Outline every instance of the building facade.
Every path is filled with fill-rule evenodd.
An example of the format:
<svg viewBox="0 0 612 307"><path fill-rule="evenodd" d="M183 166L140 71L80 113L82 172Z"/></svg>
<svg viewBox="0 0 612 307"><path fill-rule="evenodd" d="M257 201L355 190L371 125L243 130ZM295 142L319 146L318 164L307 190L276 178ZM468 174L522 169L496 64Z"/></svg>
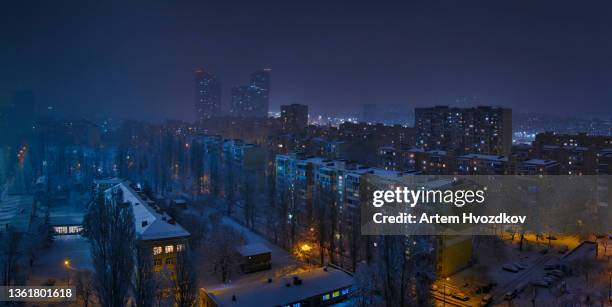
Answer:
<svg viewBox="0 0 612 307"><path fill-rule="evenodd" d="M197 121L200 123L208 119L219 116L221 111L221 85L216 76L202 69L195 71L195 106Z"/></svg>
<svg viewBox="0 0 612 307"><path fill-rule="evenodd" d="M437 149L453 151L459 154L475 153L480 154L508 155L511 151L512 141L512 114L511 109L485 106L481 106L470 108L459 108L444 106L437 106L426 108L415 108L415 127L417 131L417 146L428 150Z"/></svg>

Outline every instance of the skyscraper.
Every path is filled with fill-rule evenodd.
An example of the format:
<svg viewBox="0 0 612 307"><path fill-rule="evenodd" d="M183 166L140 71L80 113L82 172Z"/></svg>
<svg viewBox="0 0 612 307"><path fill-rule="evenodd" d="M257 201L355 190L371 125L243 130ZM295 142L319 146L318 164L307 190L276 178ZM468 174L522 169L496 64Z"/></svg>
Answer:
<svg viewBox="0 0 612 307"><path fill-rule="evenodd" d="M264 69L250 74L250 84L245 86L236 86L232 88L231 95L231 115L237 117L256 117L265 118L268 116L269 104L270 82L270 69Z"/></svg>
<svg viewBox="0 0 612 307"><path fill-rule="evenodd" d="M258 101L258 105L256 107L257 116L262 116L266 117L269 110L269 101L271 77L271 68L266 68L255 72L250 75L250 85L258 88L263 91L259 91L258 94L260 99L255 99Z"/></svg>
<svg viewBox="0 0 612 307"><path fill-rule="evenodd" d="M200 69L195 71L195 78L196 90L195 109L197 118L197 122L201 123L205 120L220 115L221 97L221 86L215 75L202 69Z"/></svg>
<svg viewBox="0 0 612 307"><path fill-rule="evenodd" d="M464 154L473 153L478 154L509 155L512 144L512 113L511 109L486 106L481 106L470 108L451 108L447 106L435 106L435 107L415 109L415 126L417 130L417 145L427 150L437 149L454 151L458 154Z"/></svg>
<svg viewBox="0 0 612 307"><path fill-rule="evenodd" d="M267 117L267 109L264 109L265 90L252 85L246 86L236 86L231 89L231 115L235 117Z"/></svg>
<svg viewBox="0 0 612 307"><path fill-rule="evenodd" d="M294 132L302 130L306 128L308 124L308 106L299 104L292 104L288 105L281 105L281 123L283 131L292 131Z"/></svg>

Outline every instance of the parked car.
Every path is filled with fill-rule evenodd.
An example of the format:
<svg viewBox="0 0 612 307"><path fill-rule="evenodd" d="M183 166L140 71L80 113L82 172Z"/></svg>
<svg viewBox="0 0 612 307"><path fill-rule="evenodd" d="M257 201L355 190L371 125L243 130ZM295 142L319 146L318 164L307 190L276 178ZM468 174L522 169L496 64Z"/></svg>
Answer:
<svg viewBox="0 0 612 307"><path fill-rule="evenodd" d="M518 262L513 262L512 265L513 265L519 269L519 270L523 270L526 269L526 266Z"/></svg>
<svg viewBox="0 0 612 307"><path fill-rule="evenodd" d="M430 290L434 292L438 291L438 286L434 284L432 284L430 288Z"/></svg>
<svg viewBox="0 0 612 307"><path fill-rule="evenodd" d="M507 271L515 273L520 272L518 271L521 270L514 265L509 263L502 265L502 269Z"/></svg>
<svg viewBox="0 0 612 307"><path fill-rule="evenodd" d="M551 270L558 269L559 265L557 264L547 264L545 265L544 266L544 270Z"/></svg>
<svg viewBox="0 0 612 307"><path fill-rule="evenodd" d="M485 295L481 300L480 305L483 306L487 306L491 303L493 298L492 299L492 295Z"/></svg>
<svg viewBox="0 0 612 307"><path fill-rule="evenodd" d="M564 276L564 272L560 270L556 269L552 270L551 270L546 273L548 275L555 276L559 278L563 277Z"/></svg>
<svg viewBox="0 0 612 307"><path fill-rule="evenodd" d="M506 300L510 300L514 299L517 295L516 291L514 290L512 291L508 291L510 292L505 293L504 298Z"/></svg>
<svg viewBox="0 0 612 307"><path fill-rule="evenodd" d="M555 281L559 278L553 275L549 275L544 277L541 279L551 284L555 282Z"/></svg>
<svg viewBox="0 0 612 307"><path fill-rule="evenodd" d="M532 282L532 285L539 287L543 287L546 288L550 287L550 283L544 280L540 279L541 280L536 280Z"/></svg>
<svg viewBox="0 0 612 307"><path fill-rule="evenodd" d="M456 292L452 294L452 298L453 297L459 300L464 301L468 301L470 298L465 293L461 292Z"/></svg>
<svg viewBox="0 0 612 307"><path fill-rule="evenodd" d="M524 291L528 284L526 282L522 282L524 283L519 284L515 289L517 293L520 293Z"/></svg>

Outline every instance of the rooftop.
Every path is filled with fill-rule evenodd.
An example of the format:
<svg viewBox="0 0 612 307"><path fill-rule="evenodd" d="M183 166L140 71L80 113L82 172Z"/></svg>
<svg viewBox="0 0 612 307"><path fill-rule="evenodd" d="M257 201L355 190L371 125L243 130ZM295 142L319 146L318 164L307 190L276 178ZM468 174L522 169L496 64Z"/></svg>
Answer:
<svg viewBox="0 0 612 307"><path fill-rule="evenodd" d="M548 166L558 164L557 161L553 160L535 159L531 159L523 162L525 164L535 165L542 166Z"/></svg>
<svg viewBox="0 0 612 307"><path fill-rule="evenodd" d="M287 275L279 278L273 278L271 283L266 280L259 280L248 283L231 286L221 289L209 292L209 296L214 299L219 307L230 306L234 307L263 306L281 306L288 303L297 302L314 296L349 287L354 284L354 280L353 276L346 272L330 267L325 268L321 268L295 275ZM303 281L301 285L293 285L293 279L296 276ZM231 300L235 294L236 300Z"/></svg>
<svg viewBox="0 0 612 307"><path fill-rule="evenodd" d="M508 162L508 158L505 156L494 155L476 154L469 154L458 157L458 159L467 159L484 160L489 161L504 162Z"/></svg>
<svg viewBox="0 0 612 307"><path fill-rule="evenodd" d="M130 203L133 211L135 223L135 229L139 240L155 240L190 236L190 233L177 223L167 214L157 207L153 208L150 204L152 201L143 194L137 192L124 181L104 192L109 193L114 189L121 189L123 193L123 201Z"/></svg>
<svg viewBox="0 0 612 307"><path fill-rule="evenodd" d="M253 243L249 244L243 245L237 248L238 253L244 257L258 255L267 253L271 253L271 250L266 246L262 243Z"/></svg>
<svg viewBox="0 0 612 307"><path fill-rule="evenodd" d="M31 219L33 206L34 206L34 197L31 195L7 195L0 203L0 231L3 231L7 225L12 227L19 232L28 232Z"/></svg>

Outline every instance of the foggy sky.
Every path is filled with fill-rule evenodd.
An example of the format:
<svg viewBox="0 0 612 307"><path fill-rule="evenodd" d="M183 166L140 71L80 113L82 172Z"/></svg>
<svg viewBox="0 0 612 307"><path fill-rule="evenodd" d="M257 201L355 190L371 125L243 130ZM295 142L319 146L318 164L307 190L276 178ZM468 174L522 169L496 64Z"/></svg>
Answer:
<svg viewBox="0 0 612 307"><path fill-rule="evenodd" d="M194 95L193 70L204 68L216 74L223 84L223 101L227 109L230 86L247 83L249 73L264 67L272 68L271 108L276 110L280 104L297 102L310 105L312 113L337 114L360 114L362 104L375 103L404 113L416 107L439 104L461 105L486 104L512 107L516 112L537 112L612 117L612 1L394 1L390 2L324 1L218 1L13 1L0 6L0 99L6 99L11 90L32 89L39 104L55 106L61 112L79 115L157 120L171 117L192 120Z"/></svg>

